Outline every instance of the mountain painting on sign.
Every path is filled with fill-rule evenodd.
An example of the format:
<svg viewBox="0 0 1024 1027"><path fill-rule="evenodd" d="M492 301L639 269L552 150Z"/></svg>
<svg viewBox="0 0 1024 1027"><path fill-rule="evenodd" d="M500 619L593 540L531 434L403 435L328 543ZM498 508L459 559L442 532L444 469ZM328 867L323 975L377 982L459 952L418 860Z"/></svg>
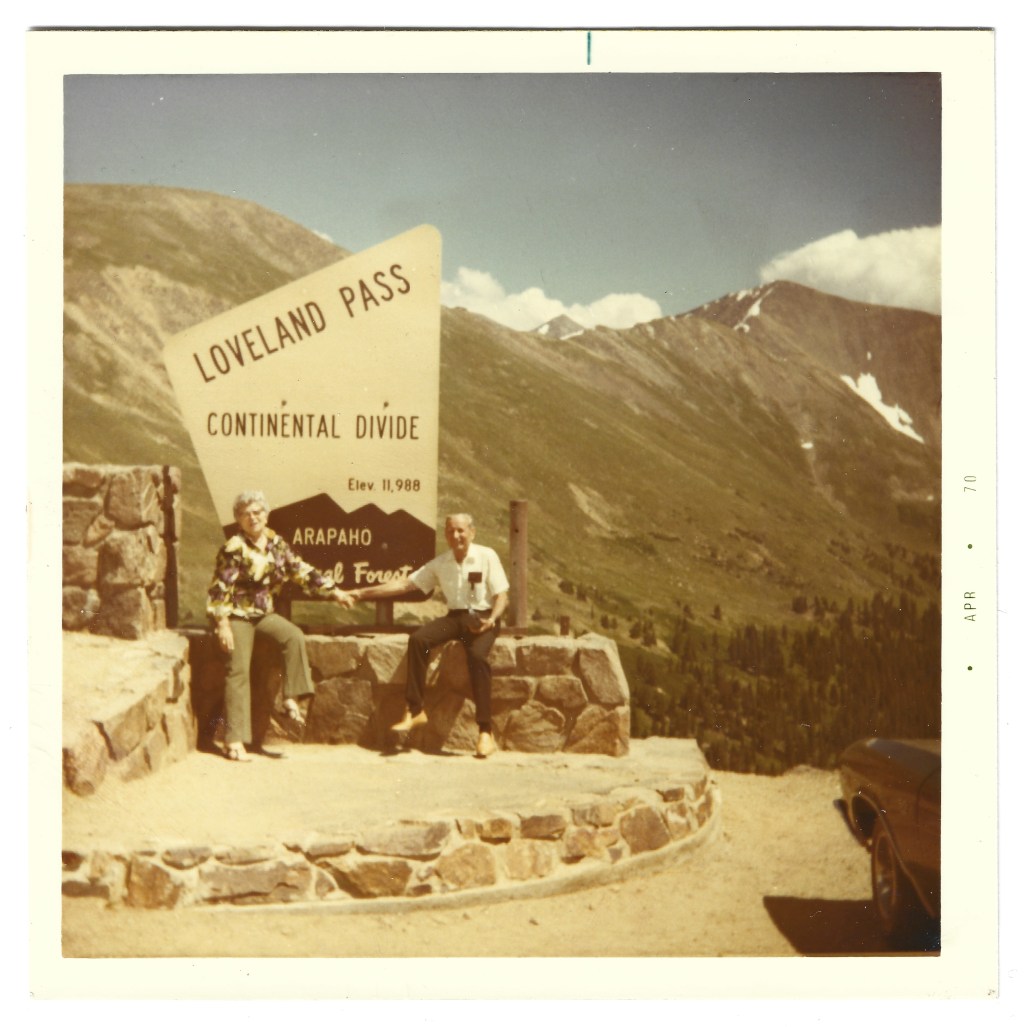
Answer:
<svg viewBox="0 0 1024 1027"><path fill-rule="evenodd" d="M941 318L932 314L847 300L790 282L779 281L627 329L516 331L462 309L441 309L438 509L472 509L483 537L504 537L509 498L531 502L530 609L537 630L549 631L567 616L574 631L598 630L618 640L633 688L633 733L697 736L715 766L773 773L800 762L830 765L842 736L939 733L940 402ZM222 196L159 187L67 186L65 193L65 459L99 463L173 464L183 471L181 623L202 623L204 590L224 520L209 495L160 356L170 336L339 261L347 252L264 208ZM380 498L364 492L357 507Z"/></svg>

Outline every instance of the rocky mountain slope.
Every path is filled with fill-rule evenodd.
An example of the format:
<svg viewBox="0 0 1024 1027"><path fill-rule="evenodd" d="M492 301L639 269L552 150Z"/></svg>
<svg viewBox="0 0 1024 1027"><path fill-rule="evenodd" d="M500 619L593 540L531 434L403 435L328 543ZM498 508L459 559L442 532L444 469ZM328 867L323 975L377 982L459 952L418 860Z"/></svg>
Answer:
<svg viewBox="0 0 1024 1027"><path fill-rule="evenodd" d="M560 340L572 338L583 333L585 329L566 315L559 315L532 330L537 334L550 339Z"/></svg>
<svg viewBox="0 0 1024 1027"><path fill-rule="evenodd" d="M440 502L442 507L476 511L482 539L504 550L509 499L530 500L530 609L548 631L559 615L571 615L574 629L595 628L626 638L631 622L649 617L663 639L684 608L696 624L781 623L796 618L795 596L862 597L905 589L921 599L935 598L939 549L940 319L928 314L857 304L783 281L624 331L599 328L559 340L511 330L459 308L442 312ZM221 533L160 359L163 342L175 332L343 257L346 251L258 206L221 196L150 187L68 186L65 201L65 459L91 462L176 464L184 475L183 622L201 620L202 596ZM885 404L902 409L915 435L898 430L853 387L870 373Z"/></svg>

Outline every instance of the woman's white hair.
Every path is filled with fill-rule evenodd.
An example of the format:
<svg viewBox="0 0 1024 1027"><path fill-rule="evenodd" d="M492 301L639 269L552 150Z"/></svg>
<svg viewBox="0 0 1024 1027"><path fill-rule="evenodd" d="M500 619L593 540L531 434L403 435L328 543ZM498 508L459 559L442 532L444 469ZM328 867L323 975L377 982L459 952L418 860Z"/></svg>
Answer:
<svg viewBox="0 0 1024 1027"><path fill-rule="evenodd" d="M268 502L264 493L260 490L246 490L237 495L233 504L233 514L236 518L242 509L253 503L259 503L268 514L270 510Z"/></svg>

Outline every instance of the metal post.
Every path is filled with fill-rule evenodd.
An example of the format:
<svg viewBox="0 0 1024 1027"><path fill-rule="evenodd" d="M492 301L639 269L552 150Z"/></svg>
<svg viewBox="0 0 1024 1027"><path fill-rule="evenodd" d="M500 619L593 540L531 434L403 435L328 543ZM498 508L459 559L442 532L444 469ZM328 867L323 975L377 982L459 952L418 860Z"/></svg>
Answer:
<svg viewBox="0 0 1024 1027"><path fill-rule="evenodd" d="M510 532L509 537L510 559L510 580L511 590L509 612L510 627L525 628L528 622L527 566L528 562L528 538L527 534L528 504L526 500L512 500L510 504Z"/></svg>

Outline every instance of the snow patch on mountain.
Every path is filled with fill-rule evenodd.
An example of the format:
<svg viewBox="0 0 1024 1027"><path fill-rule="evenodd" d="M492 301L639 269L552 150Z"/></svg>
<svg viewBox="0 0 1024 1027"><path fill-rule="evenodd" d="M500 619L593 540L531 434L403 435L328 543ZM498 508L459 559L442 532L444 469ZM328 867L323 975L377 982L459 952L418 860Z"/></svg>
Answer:
<svg viewBox="0 0 1024 1027"><path fill-rule="evenodd" d="M912 419L909 414L897 405L885 403L882 398L881 390L874 376L870 374L861 373L855 382L848 374L840 376L841 380L852 390L880 414L895 429L923 444L924 440L912 427Z"/></svg>
<svg viewBox="0 0 1024 1027"><path fill-rule="evenodd" d="M761 312L761 304L767 297L771 293L772 289L770 287L767 291L757 297L755 301L747 310L740 322L734 326L734 330L746 332L749 333L749 323L750 319L760 316ZM737 295L737 299L741 300L747 296L755 294L744 291Z"/></svg>

